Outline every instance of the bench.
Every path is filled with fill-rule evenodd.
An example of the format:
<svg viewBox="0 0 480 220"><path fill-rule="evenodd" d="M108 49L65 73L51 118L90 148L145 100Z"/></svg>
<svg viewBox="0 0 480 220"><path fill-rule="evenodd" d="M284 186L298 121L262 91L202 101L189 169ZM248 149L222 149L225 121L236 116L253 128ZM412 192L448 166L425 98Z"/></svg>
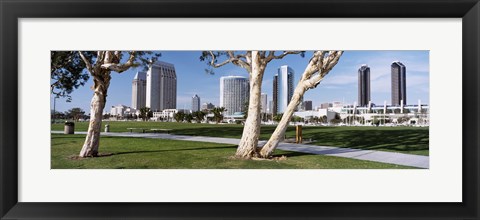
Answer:
<svg viewBox="0 0 480 220"><path fill-rule="evenodd" d="M142 133L146 133L144 132L148 129L142 128L127 128L128 131L129 129L131 134L133 131L134 130L142 130Z"/></svg>
<svg viewBox="0 0 480 220"><path fill-rule="evenodd" d="M164 132L166 132L167 134L171 133L169 132L173 130L171 129L149 129L155 133Z"/></svg>

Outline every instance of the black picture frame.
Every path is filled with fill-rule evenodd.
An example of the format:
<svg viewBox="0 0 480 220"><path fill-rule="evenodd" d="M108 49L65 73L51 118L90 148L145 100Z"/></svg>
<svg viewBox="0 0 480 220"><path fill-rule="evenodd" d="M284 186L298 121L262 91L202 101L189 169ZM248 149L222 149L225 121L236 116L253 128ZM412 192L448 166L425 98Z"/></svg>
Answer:
<svg viewBox="0 0 480 220"><path fill-rule="evenodd" d="M109 1L79 0L0 0L1 29L0 48L1 55L0 98L0 219L7 219L186 219L196 218L201 219L479 219L479 130L479 76L480 5L477 0L368 0L364 1L352 0L242 0L144 0L140 1L130 0ZM93 18L174 17L210 17L217 18L230 17L287 18L338 17L403 18L462 18L462 37L463 63L462 96L463 180L463 202L459 203L26 203L18 202L18 91L18 18Z"/></svg>

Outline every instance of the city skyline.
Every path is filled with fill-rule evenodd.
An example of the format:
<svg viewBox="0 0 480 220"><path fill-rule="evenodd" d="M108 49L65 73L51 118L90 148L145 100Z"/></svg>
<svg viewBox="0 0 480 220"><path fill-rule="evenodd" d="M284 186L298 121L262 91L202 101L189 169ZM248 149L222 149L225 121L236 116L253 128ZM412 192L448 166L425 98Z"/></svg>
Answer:
<svg viewBox="0 0 480 220"><path fill-rule="evenodd" d="M391 62L398 60L405 64L408 68L406 79L407 93L409 104L416 104L419 98L425 104L429 104L429 51L346 51L337 65L325 78L317 88L306 93L303 100L312 100L314 107L327 102L340 101L346 104L352 104L358 100L358 66L367 63L371 69L371 97L372 103L381 104L385 101L391 105ZM214 70L215 74L206 74L207 63L199 61L200 51L179 51L177 52L163 52L159 60L174 64L177 77L177 108L189 108L191 104L191 97L197 93L202 99L202 103L212 103L219 106L220 99L218 79L223 76L237 75L247 77L249 76L244 69L228 64L223 67ZM262 93L270 94L266 103L272 102L273 86L273 75L277 72L279 67L285 65L291 66L295 73L294 87L296 85L311 55L311 51L307 51L304 58L298 55L290 55L281 60L274 60L266 68L262 85ZM132 102L132 92L131 88L132 80L141 67L137 67L120 74L113 75L106 106L112 106L120 104L127 105ZM74 107L80 107L88 112L92 92L89 88L92 83L91 79L84 86L79 88L72 93L72 103L66 103L64 97L56 100L57 111L65 111ZM50 104L53 106L53 97Z"/></svg>

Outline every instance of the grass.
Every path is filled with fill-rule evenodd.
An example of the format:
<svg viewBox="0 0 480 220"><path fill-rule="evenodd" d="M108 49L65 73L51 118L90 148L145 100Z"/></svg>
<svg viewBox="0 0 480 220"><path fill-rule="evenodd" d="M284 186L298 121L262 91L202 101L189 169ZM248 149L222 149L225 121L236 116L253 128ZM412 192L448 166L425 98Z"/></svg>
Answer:
<svg viewBox="0 0 480 220"><path fill-rule="evenodd" d="M312 139L314 145L342 147L370 150L376 150L402 153L420 155L429 155L429 127L321 127L317 126L315 127L303 127L303 139ZM240 138L243 130L243 126L234 124L203 124L189 123L157 122L108 122L112 132L127 132L127 128L133 127L138 128L151 128L174 129L171 133L184 135L222 137L233 138ZM262 126L260 139L267 140L274 131L275 126ZM75 131L86 131L88 126L88 122L80 122L75 125ZM291 126L286 131L287 137L295 137L295 127ZM63 124L53 124L51 130L63 130Z"/></svg>
<svg viewBox="0 0 480 220"><path fill-rule="evenodd" d="M112 155L102 157L73 159L79 152L84 141L85 135L74 135L52 134L51 163L51 169L75 169L79 168L88 169L207 169L294 169L298 168L309 169L389 169L412 168L397 165L374 162L328 156L276 150L275 156L285 155L287 160L240 160L231 158L237 147L233 145L197 142L157 139L122 137L101 137L100 153L108 153Z"/></svg>

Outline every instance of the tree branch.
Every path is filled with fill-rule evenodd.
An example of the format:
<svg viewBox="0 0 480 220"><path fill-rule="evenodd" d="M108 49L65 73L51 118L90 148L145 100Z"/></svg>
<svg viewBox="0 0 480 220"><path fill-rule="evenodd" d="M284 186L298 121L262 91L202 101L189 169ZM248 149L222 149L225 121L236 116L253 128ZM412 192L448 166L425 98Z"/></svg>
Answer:
<svg viewBox="0 0 480 220"><path fill-rule="evenodd" d="M89 71L91 75L94 75L95 74L91 64L90 62L84 55L81 51L78 51L78 52L80 56L84 62L86 66L88 71Z"/></svg>
<svg viewBox="0 0 480 220"><path fill-rule="evenodd" d="M250 73L251 71L251 62L246 61L241 59L242 58L246 58L247 56L247 54L242 54L235 56L233 56L233 52L232 51L228 51L228 53L232 60L232 64L236 65L245 69Z"/></svg>
<svg viewBox="0 0 480 220"><path fill-rule="evenodd" d="M274 59L281 59L287 55L292 54L299 54L303 52L301 51L284 51L281 55L277 56L275 55L275 51L270 51L269 54L266 59L266 62L269 62Z"/></svg>
<svg viewBox="0 0 480 220"><path fill-rule="evenodd" d="M101 64L102 64L105 57L105 53L107 52L103 51L98 51L97 54L97 58L96 62L94 66L94 67L97 71L101 66Z"/></svg>
<svg viewBox="0 0 480 220"><path fill-rule="evenodd" d="M135 60L135 51L131 51L130 54L128 61L122 64L116 63L105 63L101 65L102 68L107 69L114 71L118 73L121 73L127 70L135 64L134 62Z"/></svg>
<svg viewBox="0 0 480 220"><path fill-rule="evenodd" d="M229 57L230 58L226 60L221 63L216 63L216 57L213 51L209 51L210 55L212 58L210 64L212 67L217 68L225 65L229 63L231 63L237 66L241 67L245 69L250 73L251 71L251 67L250 63L252 63L248 61L248 53L246 54L235 55L233 51L226 51ZM241 59L244 58L247 60L247 61Z"/></svg>
<svg viewBox="0 0 480 220"><path fill-rule="evenodd" d="M217 64L215 63L216 57L213 52L214 51L209 51L209 52L212 57L212 61L211 59L210 65L215 68L217 68L225 65L231 62L233 58L231 57L230 59L226 60L223 62L219 64Z"/></svg>

